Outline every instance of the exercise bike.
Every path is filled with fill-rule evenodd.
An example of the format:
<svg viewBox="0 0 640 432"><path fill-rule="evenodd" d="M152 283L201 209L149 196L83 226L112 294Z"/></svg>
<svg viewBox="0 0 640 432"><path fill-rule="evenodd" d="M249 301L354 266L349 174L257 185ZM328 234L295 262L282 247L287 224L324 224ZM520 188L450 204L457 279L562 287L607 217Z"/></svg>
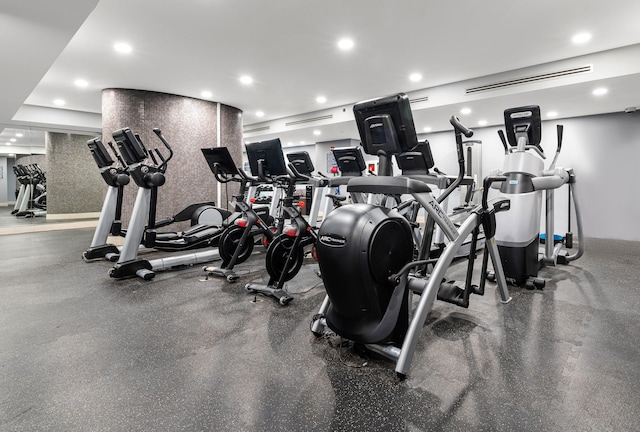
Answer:
<svg viewBox="0 0 640 432"><path fill-rule="evenodd" d="M497 287L503 304L511 301L494 237L496 213L509 209L509 199L501 199L488 203L487 193L491 183L504 180L503 176L485 178L482 202L457 227L450 219L425 182L405 177L376 176L353 179L348 184L349 192L397 195L411 195L427 213L428 227L437 224L449 241L437 259L427 256L417 260L413 257L414 242L409 222L395 209L367 204L354 204L335 209L322 224L318 233L317 256L327 295L311 324L313 335L320 336L329 330L365 348L395 361L397 375L403 379L409 370L421 331L436 298L467 308L470 295L484 293L484 274L490 257L496 276ZM354 113L365 151L380 156L381 173L389 171L388 165L393 154L409 151L418 144L408 97L402 94L357 103L354 107ZM485 235L485 250L479 287L471 283L474 254L470 254L465 285L461 287L445 278L445 274L467 237L476 238L481 226ZM450 121L454 128L459 160L463 161L462 136L470 137L474 133L453 116ZM412 311L414 293L420 295L417 305ZM429 264L434 266L430 272L423 271Z"/></svg>
<svg viewBox="0 0 640 432"><path fill-rule="evenodd" d="M280 140L276 139L246 144L246 150L252 175L258 178L249 177L243 170L234 168L240 178L247 182L254 182L259 181L271 184L273 189L270 209L264 208L260 210L256 209L241 199L236 204L242 213L242 217L235 221L235 225L226 229L220 238L218 249L223 262L222 267L204 267L207 276L217 276L226 278L230 283L239 280L239 275L233 270L234 266L247 260L252 253L256 237L260 236L263 246L267 248L273 239L283 231L285 219L282 213L280 196L282 189L286 189L286 199L294 194L295 190L285 164ZM265 294L273 296L285 304L293 300L283 290L264 289ZM274 219L273 214L279 217Z"/></svg>
<svg viewBox="0 0 640 432"><path fill-rule="evenodd" d="M557 125L557 147L555 155L548 169L544 168L545 153L540 145L542 125L539 106L531 105L504 110L506 137L502 130L498 130L505 152L504 168L500 171L496 170L491 173L506 176L508 181L499 186L500 195L509 198L511 202L511 211L498 216L499 227L496 233L496 241L502 257L505 274L509 283L531 289L545 287L545 280L538 277L538 270L545 265L567 264L581 257L584 252L584 244L580 206L575 192L576 184L576 175L573 169L557 167L556 163L562 147L563 125ZM572 201L577 221L578 250L570 255L567 250L573 248L573 233L569 232L557 241L554 232L554 197L555 191L566 184L568 188L570 217ZM544 248L540 248L540 221L543 192L545 196L545 241Z"/></svg>
<svg viewBox="0 0 640 432"><path fill-rule="evenodd" d="M298 198L294 194L296 183L312 181L313 165L307 152L301 152L291 156L288 166L291 171L290 177L286 179L287 193L281 205L281 210L291 222L283 231L272 240L268 246L266 256L266 268L270 278L266 285L255 283L248 283L245 287L250 293L260 293L275 297L281 305L288 305L294 298L288 294L284 288L286 283L297 275L301 268L305 257L305 249L312 245L312 256L316 259L315 248L317 238L316 229L309 224L300 211L300 203L297 202ZM316 184L317 188L324 188L326 179L318 178ZM315 220L314 216L310 216L311 221Z"/></svg>
<svg viewBox="0 0 640 432"><path fill-rule="evenodd" d="M236 182L240 184L239 193L233 196L236 213L233 217L234 221L224 230L217 242L218 252L223 262L221 266L207 266L202 269L207 273L206 277L213 276L223 277L229 282L236 282L240 277L234 270L235 265L240 264L247 260L252 254L256 236L262 236L262 243L266 247L275 235L273 226L274 218L270 216L269 207L265 206L252 206L246 200L249 187L258 184L258 179L249 176L241 169L237 168L226 147L202 150L216 178L220 183L225 184Z"/></svg>

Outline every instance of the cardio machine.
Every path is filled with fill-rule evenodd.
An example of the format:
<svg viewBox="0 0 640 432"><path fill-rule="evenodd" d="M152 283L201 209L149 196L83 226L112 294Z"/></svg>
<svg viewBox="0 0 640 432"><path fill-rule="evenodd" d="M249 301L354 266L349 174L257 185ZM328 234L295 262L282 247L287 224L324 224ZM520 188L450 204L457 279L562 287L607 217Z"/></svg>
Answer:
<svg viewBox="0 0 640 432"><path fill-rule="evenodd" d="M19 164L13 167L16 178L20 184L19 190L12 214L18 217L27 217L25 218L37 217L46 215L46 177L44 172L36 163L28 165L23 165Z"/></svg>
<svg viewBox="0 0 640 432"><path fill-rule="evenodd" d="M247 201L249 187L259 185L257 179L249 176L241 169L237 168L227 148L219 147L220 148L202 149L203 154L217 181L223 184L235 182L240 184L239 193L233 196L235 212L229 219L233 221L225 229L217 242L218 251L223 262L221 266L209 266L202 269L210 276L216 276L225 278L230 282L238 281L239 277L234 270L235 265L246 261L253 252L254 242L254 237L260 234L267 236L265 241L269 240L273 234L271 228L274 219L269 214L269 208L265 206L252 206Z"/></svg>
<svg viewBox="0 0 640 432"><path fill-rule="evenodd" d="M465 218L474 206L472 200L475 183L474 178L466 174L464 153L458 153L458 174L455 176L444 174L435 165L428 140L425 140L409 151L395 155L396 161L401 171L403 176L418 180L435 187L441 192L446 192L438 196L438 201L447 212L450 218L455 221ZM436 257L445 246L445 237L442 231L435 226L435 232L427 231L431 238L424 242L420 240L421 235L415 234L418 239L416 243L431 248L429 257ZM466 191L463 204L450 208L449 198L454 189L465 185ZM416 201L403 203L408 219L415 224L420 206ZM471 251L471 242L469 239L459 251L457 257L467 257ZM484 247L484 237L481 232L475 244L474 252ZM423 257L426 251L421 251ZM463 144L468 143L463 140Z"/></svg>
<svg viewBox="0 0 640 432"><path fill-rule="evenodd" d="M126 233L122 228L121 214L124 188L131 180L125 162L115 150L112 143L108 143L121 165L116 167L114 162L99 136L88 141L87 145L100 171L102 177L108 186L97 226L90 247L82 254L83 260L88 261L99 259L117 261L120 251L116 245L107 242L109 235L125 237Z"/></svg>
<svg viewBox="0 0 640 432"><path fill-rule="evenodd" d="M274 227L274 212L267 207L253 207L245 201L245 194L247 185L259 181L273 185L273 194L271 204L271 209L275 209L279 204L279 188L275 187L280 179L287 176L280 140L276 139L247 144L246 149L252 175L258 178L248 176L243 170L235 167L232 159L220 164L220 172L227 176L227 181L241 181L241 190L236 199L236 206L242 214L234 223L225 229L218 243L218 250L223 262L220 267L204 267L207 276L217 276L226 278L230 283L239 280L239 275L233 270L235 266L247 260L252 253L256 237L260 236L265 249L276 235L282 231L284 220L279 217L278 222ZM233 179L236 174L238 179Z"/></svg>
<svg viewBox="0 0 640 432"><path fill-rule="evenodd" d="M496 233L496 240L503 262L504 271L509 283L531 289L545 287L545 280L538 277L538 270L545 265L567 264L581 257L584 251L584 244L580 206L575 192L576 182L576 175L573 169L556 167L556 163L562 147L563 125L557 125L557 149L553 160L547 169L544 168L545 153L540 145L542 125L539 106L531 105L504 110L506 137L502 129L498 132L505 150L505 159L502 171L495 171L496 174L506 176L508 180L499 186L501 196L509 198L511 202L511 211L497 216L498 226ZM570 255L567 250L573 247L573 235L570 231L556 243L554 231L554 192L565 184L568 186L569 201L573 203L577 222L578 250ZM540 249L540 221L543 192L545 196L545 247Z"/></svg>
<svg viewBox="0 0 640 432"><path fill-rule="evenodd" d="M165 184L166 178L165 174L167 166L173 155L172 149L158 128L153 130L170 154L166 157L158 150L149 152L140 139L128 127L112 133L113 137L128 168L130 176L138 186L138 191L122 249L117 262L109 273L111 277L118 278L137 276L146 280L153 279L156 270L166 270L176 266L191 265L215 260L219 258L217 251L211 250L156 259L151 261L138 258L139 245L165 251L173 251L204 248L208 246L211 239L221 234L223 221L231 214L226 210L217 208L210 203L192 204L175 216L162 221L156 222L156 208L158 188ZM156 229L178 221L190 219L199 222L181 233L158 233Z"/></svg>
<svg viewBox="0 0 640 432"><path fill-rule="evenodd" d="M266 268L270 278L266 285L255 283L249 283L244 287L250 292L257 292L275 297L281 305L288 305L294 298L285 291L285 283L295 277L303 264L305 253L305 248L312 246L312 254L315 258L315 244L317 240L316 229L305 219L300 210L300 206L294 193L295 185L299 182L308 182L313 180L312 173L315 169L307 152L300 152L287 155L290 162L288 166L292 173L287 180L287 192L281 203L281 210L291 223L268 244L266 255ZM321 188L326 179L317 179ZM315 220L311 216L309 220Z"/></svg>
<svg viewBox="0 0 640 432"><path fill-rule="evenodd" d="M357 203L335 209L322 224L318 233L317 254L321 273L327 295L311 324L313 335L320 336L329 330L346 339L395 361L398 377L406 376L413 358L420 333L436 298L467 308L470 294L483 294L485 277L481 277L478 286L471 283L475 254L471 254L465 282L462 287L445 279L445 273L468 235L476 239L480 226L484 231L486 240L482 269L483 276L490 257L495 271L498 290L503 304L510 301L499 253L493 237L495 230L495 213L509 208L508 199L487 202L487 192L491 182L504 180L503 178L485 178L482 204L475 207L458 227L450 219L426 183L407 177L369 176L349 181L348 190L375 194L410 195L427 211L429 226L438 225L449 239L439 258L421 257L416 260L413 255L414 247L410 224L397 210L381 206ZM408 97L402 94L357 103L353 109L365 152L379 155L381 172L390 172L391 155L412 150L418 144ZM462 135L469 137L474 133L453 117L450 121L454 128L459 159L464 167ZM454 182L441 196L441 200L458 185ZM425 275L422 270L429 264L433 265L432 271ZM421 296L412 311L414 293Z"/></svg>

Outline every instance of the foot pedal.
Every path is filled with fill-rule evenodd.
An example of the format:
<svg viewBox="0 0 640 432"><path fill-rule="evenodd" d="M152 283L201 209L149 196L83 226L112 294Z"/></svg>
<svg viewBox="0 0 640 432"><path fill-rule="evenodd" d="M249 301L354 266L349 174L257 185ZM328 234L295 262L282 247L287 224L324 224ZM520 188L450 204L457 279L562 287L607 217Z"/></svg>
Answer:
<svg viewBox="0 0 640 432"><path fill-rule="evenodd" d="M468 308L468 300L465 301L464 295L465 291L463 288L459 287L452 282L443 282L440 286L437 296L438 300L444 301L458 306Z"/></svg>
<svg viewBox="0 0 640 432"><path fill-rule="evenodd" d="M483 296L484 295L484 291L480 289L481 288L477 285L471 285L471 293L477 295Z"/></svg>
<svg viewBox="0 0 640 432"><path fill-rule="evenodd" d="M275 288L270 286L259 284L253 283L249 283L244 286L246 290L252 293L260 293L264 295L271 296L278 300L281 306L285 306L289 304L294 298L287 293L284 289Z"/></svg>

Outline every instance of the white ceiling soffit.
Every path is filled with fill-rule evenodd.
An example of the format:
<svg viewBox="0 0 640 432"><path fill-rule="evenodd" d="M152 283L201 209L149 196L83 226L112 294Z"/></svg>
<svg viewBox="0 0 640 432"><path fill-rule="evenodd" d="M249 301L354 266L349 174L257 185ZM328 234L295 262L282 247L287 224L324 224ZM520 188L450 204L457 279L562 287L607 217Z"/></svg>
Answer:
<svg viewBox="0 0 640 432"><path fill-rule="evenodd" d="M2 86L2 102L0 106L0 123L8 123L33 90L34 86L40 81L98 3L98 0L3 0L0 9L0 38L3 42L0 46L0 56L3 60L3 66L0 70L0 83L11 84Z"/></svg>
<svg viewBox="0 0 640 432"><path fill-rule="evenodd" d="M24 104L20 107L13 118L13 123L17 125L30 125L37 124L39 128L45 128L48 130L60 130L80 132L100 132L102 129L102 123L101 114L97 113L69 110Z"/></svg>

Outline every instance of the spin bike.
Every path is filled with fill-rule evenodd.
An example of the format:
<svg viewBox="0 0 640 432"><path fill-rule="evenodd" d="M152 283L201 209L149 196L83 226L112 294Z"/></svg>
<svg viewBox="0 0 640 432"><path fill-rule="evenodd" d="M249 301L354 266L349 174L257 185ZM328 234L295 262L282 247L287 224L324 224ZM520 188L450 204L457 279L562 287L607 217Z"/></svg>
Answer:
<svg viewBox="0 0 640 432"><path fill-rule="evenodd" d="M320 336L329 330L359 346L382 355L396 362L395 371L403 379L409 370L423 326L436 298L467 308L470 294L484 294L484 274L490 257L496 276L497 287L502 303L511 301L495 240L495 213L509 209L509 201L505 198L488 203L486 194L492 182L504 181L504 177L489 177L484 180L483 199L458 226L453 223L426 183L406 177L371 176L354 179L348 183L348 191L392 195L411 195L427 213L427 227L438 226L449 240L437 260L428 256L413 258L414 241L410 224L397 210L369 204L354 204L335 209L322 224L318 233L317 256L327 295L311 324L313 335ZM387 171L391 155L411 150L418 144L407 95L400 94L358 103L354 107L354 114L366 153L379 155L381 172ZM469 235L476 239L481 226L486 237L480 286L471 284L473 265L469 263L464 287L445 279L445 275L457 253ZM450 121L454 128L459 160L463 160L462 134L469 138L474 133L453 116ZM417 306L412 310L414 293L420 296ZM434 265L430 273L423 272L427 265ZM476 254L470 254L470 263Z"/></svg>
<svg viewBox="0 0 640 432"><path fill-rule="evenodd" d="M249 283L245 287L249 292L266 294L277 298L281 305L286 305L294 299L284 289L285 283L295 277L301 268L305 257L305 250L308 246L312 246L312 256L316 259L315 248L317 238L316 229L309 224L300 211L300 204L295 201L299 198L294 195L296 183L312 181L312 172L314 168L307 152L296 153L301 159L292 160L288 165L292 175L288 178L282 178L286 182L287 192L282 201L281 210L292 223L269 243L266 255L266 268L270 277L267 284ZM325 179L316 179L319 194L325 184ZM302 174L296 166L305 171ZM316 220L311 215L310 220ZM316 194L317 199L321 198Z"/></svg>
<svg viewBox="0 0 640 432"><path fill-rule="evenodd" d="M223 262L221 266L203 267L208 276L216 276L225 278L229 282L235 282L240 278L233 270L236 264L244 263L252 254L256 236L261 235L263 244L265 248L275 235L273 228L274 219L269 213L269 208L265 206L252 206L246 201L248 187L258 185L258 179L248 176L243 170L236 167L226 147L202 150L215 176L216 180L223 184L231 182L236 182L240 184L239 193L233 196L236 213L234 222L225 229L217 242L219 254Z"/></svg>
<svg viewBox="0 0 640 432"><path fill-rule="evenodd" d="M234 266L247 260L253 251L256 236L261 236L263 245L266 249L270 243L284 228L284 219L279 217L274 228L274 218L270 215L276 212L280 202L279 198L282 182L289 178L285 163L280 140L276 139L247 144L246 149L252 175L258 178L248 176L242 169L233 168L245 186L237 197L236 204L242 215L234 224L226 229L220 238L218 249L223 262L222 267L204 267L207 276L217 276L226 278L230 282L235 282L240 278L233 270ZM255 209L244 200L244 194L247 184L259 181L273 185L273 195L271 201L271 208ZM286 297L285 292L278 292L279 298Z"/></svg>

